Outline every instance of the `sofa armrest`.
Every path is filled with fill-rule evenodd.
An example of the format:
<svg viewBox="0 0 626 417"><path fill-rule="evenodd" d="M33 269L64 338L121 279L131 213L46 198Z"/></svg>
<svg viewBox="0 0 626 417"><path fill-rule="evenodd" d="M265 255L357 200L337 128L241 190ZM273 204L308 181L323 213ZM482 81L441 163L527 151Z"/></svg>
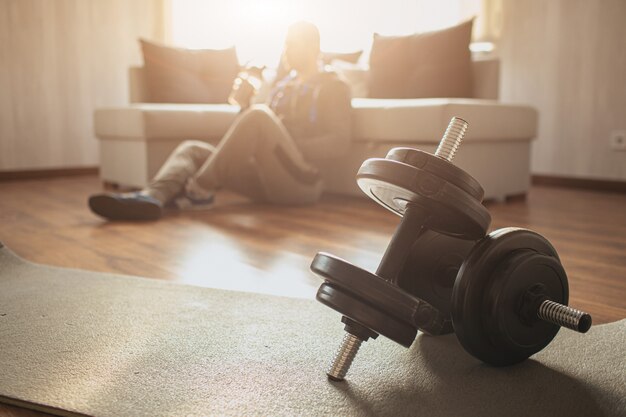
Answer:
<svg viewBox="0 0 626 417"><path fill-rule="evenodd" d="M472 60L473 84L473 98L482 99L488 99L495 100L499 99L499 83L500 61L496 59L487 59L483 60Z"/></svg>
<svg viewBox="0 0 626 417"><path fill-rule="evenodd" d="M145 71L144 67L130 67L128 73L129 103L142 103L149 102L148 97L148 93L145 78Z"/></svg>

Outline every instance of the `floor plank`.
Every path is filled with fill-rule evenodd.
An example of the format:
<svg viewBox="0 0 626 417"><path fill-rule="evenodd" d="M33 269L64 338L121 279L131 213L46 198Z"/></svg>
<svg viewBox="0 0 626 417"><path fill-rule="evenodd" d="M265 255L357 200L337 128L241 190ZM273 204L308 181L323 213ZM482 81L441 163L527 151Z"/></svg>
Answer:
<svg viewBox="0 0 626 417"><path fill-rule="evenodd" d="M86 206L87 195L101 189L100 183L95 176L41 180L0 182L0 240L19 255L31 261L58 266L143 276L201 286L312 298L320 282L308 269L311 260L317 251L331 252L370 270L375 269L399 219L367 199L330 196L314 207L282 207L254 204L233 195L220 195L216 207L204 212L171 213L158 222L136 223L125 222L107 223L92 214ZM570 280L570 304L591 312L595 323L605 323L626 317L626 226L626 195L534 186L525 201L488 204L493 218L492 229L508 226L527 227L545 235L558 250ZM0 416L37 415L12 407L0 406Z"/></svg>

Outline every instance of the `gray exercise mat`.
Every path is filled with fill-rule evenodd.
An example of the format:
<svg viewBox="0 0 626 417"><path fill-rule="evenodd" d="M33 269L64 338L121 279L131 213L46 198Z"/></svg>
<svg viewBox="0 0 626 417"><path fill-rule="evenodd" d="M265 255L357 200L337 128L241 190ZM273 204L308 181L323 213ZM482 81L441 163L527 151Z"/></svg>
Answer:
<svg viewBox="0 0 626 417"><path fill-rule="evenodd" d="M420 336L408 351L382 337L364 344L345 383L328 383L324 372L343 335L340 315L313 301L193 287L146 279L29 264L2 247L0 251L0 401L64 415L125 416L284 415L483 416L626 416L626 320L593 328L583 336L562 329L553 344L522 365L497 369L481 364L461 349L454 336L436 338Z"/></svg>

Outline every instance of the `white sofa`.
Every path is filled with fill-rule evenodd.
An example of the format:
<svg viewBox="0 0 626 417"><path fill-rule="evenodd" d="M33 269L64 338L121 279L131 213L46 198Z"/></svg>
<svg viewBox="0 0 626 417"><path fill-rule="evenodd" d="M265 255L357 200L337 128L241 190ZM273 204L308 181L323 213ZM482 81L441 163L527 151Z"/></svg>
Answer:
<svg viewBox="0 0 626 417"><path fill-rule="evenodd" d="M435 98L431 99L384 99L352 98L353 139L349 154L324 163L321 167L329 192L360 195L354 176L363 160L372 157L383 157L390 148L397 146L414 147L430 152L434 151L451 117L458 116L469 122L468 132L454 162L474 176L485 188L485 198L502 200L510 196L525 194L529 186L530 145L537 132L537 112L533 107L498 102L499 62L494 60L474 62L474 99ZM130 105L121 107L96 109L95 114L95 133L100 142L100 174L103 181L123 186L142 187L153 176L172 150L183 140L192 139L217 142L238 114L240 108L224 104L164 104L142 103L145 90L142 68L131 68L129 73Z"/></svg>

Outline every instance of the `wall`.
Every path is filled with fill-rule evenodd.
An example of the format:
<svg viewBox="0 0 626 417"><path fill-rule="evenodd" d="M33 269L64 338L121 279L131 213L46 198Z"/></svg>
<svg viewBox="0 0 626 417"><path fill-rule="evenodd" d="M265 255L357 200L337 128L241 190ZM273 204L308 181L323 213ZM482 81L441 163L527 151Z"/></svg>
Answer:
<svg viewBox="0 0 626 417"><path fill-rule="evenodd" d="M558 176L626 180L626 152L616 152L609 148L610 131L616 129L626 130L626 0L600 0L596 1L578 0L506 0L502 2L503 28L500 41L501 73L501 95L503 100L531 104L539 110L540 119L538 140L533 144L532 173Z"/></svg>
<svg viewBox="0 0 626 417"><path fill-rule="evenodd" d="M94 166L98 164L98 145L93 133L92 114L95 107L127 104L127 67L141 63L140 51L136 39L140 36L159 40L163 38L163 5L161 0L0 0L0 171L7 171L67 167Z"/></svg>

